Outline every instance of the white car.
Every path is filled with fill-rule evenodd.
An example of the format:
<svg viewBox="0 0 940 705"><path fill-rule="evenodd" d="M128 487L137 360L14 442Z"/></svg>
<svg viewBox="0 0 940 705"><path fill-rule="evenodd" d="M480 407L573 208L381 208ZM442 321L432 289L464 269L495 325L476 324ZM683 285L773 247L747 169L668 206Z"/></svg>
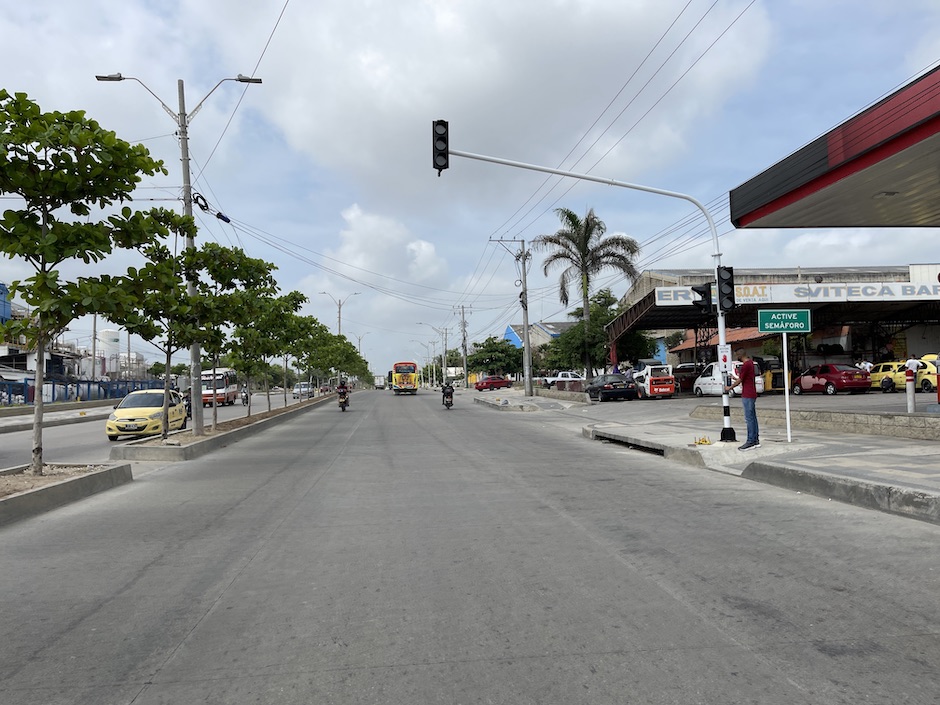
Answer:
<svg viewBox="0 0 940 705"><path fill-rule="evenodd" d="M693 392L698 396L721 396L723 392L724 382L718 363L709 363L693 384ZM758 394L762 394L764 390L764 380L762 374L755 374L755 386ZM735 361L732 368L732 383L737 380L736 374L743 363ZM730 394L740 394L741 388L737 386Z"/></svg>

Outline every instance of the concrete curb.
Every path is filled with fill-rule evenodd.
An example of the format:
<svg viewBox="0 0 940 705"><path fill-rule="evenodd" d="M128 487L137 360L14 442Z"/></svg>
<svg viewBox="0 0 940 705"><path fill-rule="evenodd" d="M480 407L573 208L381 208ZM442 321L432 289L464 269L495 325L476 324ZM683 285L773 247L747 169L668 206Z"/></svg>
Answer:
<svg viewBox="0 0 940 705"><path fill-rule="evenodd" d="M131 465L124 463L83 475L71 477L55 483L24 492L0 498L0 526L36 515L129 482L133 480ZM6 475L24 470L30 466L27 465L5 471Z"/></svg>
<svg viewBox="0 0 940 705"><path fill-rule="evenodd" d="M43 428L80 423L94 420L105 419L111 414L110 409L106 412L91 412L83 416L60 419L43 420ZM32 430L33 426L32 420L17 424L9 424L0 426L0 434L22 431Z"/></svg>
<svg viewBox="0 0 940 705"><path fill-rule="evenodd" d="M527 412L538 411L538 407L534 405L521 403L510 403L508 399L502 398L489 399L487 398L475 397L473 402L502 411L516 411Z"/></svg>
<svg viewBox="0 0 940 705"><path fill-rule="evenodd" d="M582 427L582 435L593 440L607 440L619 443L631 448L661 455L665 458L692 466L737 475L743 478L791 490L932 523L940 524L940 496L907 488L870 482L823 472L811 472L782 463L776 463L766 460L756 460L747 464L739 474L728 467L731 454L736 445L725 448L721 446L684 447L664 444L654 440L624 433L625 427L618 424L598 425Z"/></svg>
<svg viewBox="0 0 940 705"><path fill-rule="evenodd" d="M822 472L810 472L780 464L773 464L758 461L748 464L742 474L744 478L846 503L933 523L940 524L940 497L914 490L888 485L867 482Z"/></svg>
<svg viewBox="0 0 940 705"><path fill-rule="evenodd" d="M199 440L184 446L168 445L164 446L144 445L153 439L145 438L112 448L110 454L110 460L154 461L175 462L195 459L215 450L262 431L273 425L318 406L327 401L331 401L333 397L321 397L298 407L265 419L254 422L248 425Z"/></svg>

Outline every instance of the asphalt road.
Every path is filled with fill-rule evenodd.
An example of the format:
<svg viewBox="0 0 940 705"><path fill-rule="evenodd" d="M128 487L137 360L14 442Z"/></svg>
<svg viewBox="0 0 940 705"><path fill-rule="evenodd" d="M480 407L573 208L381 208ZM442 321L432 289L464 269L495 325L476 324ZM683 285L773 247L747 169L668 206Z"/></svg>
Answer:
<svg viewBox="0 0 940 705"><path fill-rule="evenodd" d="M0 701L7 705L46 703L529 703L744 703L779 704L936 703L940 687L940 527L809 497L579 437L582 416L642 414L646 401L525 414L501 412L470 403L474 393L460 391L450 412L431 391L412 398L358 391L347 414L327 405L196 461L144 468L134 483L0 530Z"/></svg>

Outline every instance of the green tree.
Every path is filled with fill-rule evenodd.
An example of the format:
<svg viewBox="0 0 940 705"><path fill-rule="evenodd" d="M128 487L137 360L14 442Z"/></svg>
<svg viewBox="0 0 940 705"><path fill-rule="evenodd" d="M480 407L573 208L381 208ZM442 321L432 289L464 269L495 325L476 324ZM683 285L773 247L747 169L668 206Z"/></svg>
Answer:
<svg viewBox="0 0 940 705"><path fill-rule="evenodd" d="M491 337L476 346L473 353L468 355L468 367L472 370L489 373L517 374L523 372L523 352L521 348L516 348L509 340Z"/></svg>
<svg viewBox="0 0 940 705"><path fill-rule="evenodd" d="M98 262L117 249L135 249L167 234L158 210L140 214L125 206L119 212L95 221L92 214L128 201L143 175L166 174L161 162L153 160L145 147L129 145L80 111L44 112L22 92L13 95L0 88L0 194L13 194L23 200L20 207L6 210L0 222L0 253L26 261L34 270L33 276L12 283L11 293L19 296L34 312L31 318L6 322L4 333L12 338L24 334L37 353L34 406L31 472L42 475L43 388L46 344L72 320L88 313L100 313L113 321L134 296L126 289L126 280L105 275L66 281L61 277L60 266L71 261Z"/></svg>
<svg viewBox="0 0 940 705"><path fill-rule="evenodd" d="M639 275L633 262L639 251L639 245L631 238L620 235L606 236L606 226L590 208L583 219L569 209L558 207L555 211L563 226L554 233L541 235L532 241L532 250L540 252L548 252L548 256L543 263L543 272L546 277L552 270L561 268L559 283L559 297L562 304L567 306L569 301L569 288L573 285L577 286L582 299L583 322L588 329L591 314L589 300L592 279L607 268L619 270L633 282ZM586 344L583 353L583 362L588 380L592 377L590 354Z"/></svg>
<svg viewBox="0 0 940 705"><path fill-rule="evenodd" d="M601 289L590 299L591 313L589 317L588 334L585 341L585 327L581 308L574 310L570 315L581 320L551 342L540 353L541 366L547 370L569 369L575 367L583 360L584 350L587 349L592 370L596 368L603 368L610 359L609 342L604 327L620 314L617 300L609 289ZM655 349L655 341L635 330L617 340L617 360L634 360L644 357L650 357Z"/></svg>

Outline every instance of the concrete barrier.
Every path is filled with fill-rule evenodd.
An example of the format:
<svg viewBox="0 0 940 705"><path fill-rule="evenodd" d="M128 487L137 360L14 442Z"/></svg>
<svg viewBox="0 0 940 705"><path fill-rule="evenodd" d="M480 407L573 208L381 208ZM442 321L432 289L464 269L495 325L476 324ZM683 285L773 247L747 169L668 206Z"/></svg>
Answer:
<svg viewBox="0 0 940 705"><path fill-rule="evenodd" d="M21 493L0 498L0 526L39 514L55 508L132 481L133 477L130 463L116 465L86 474L67 477L66 479ZM3 474L13 474L24 471L29 466L7 469Z"/></svg>

